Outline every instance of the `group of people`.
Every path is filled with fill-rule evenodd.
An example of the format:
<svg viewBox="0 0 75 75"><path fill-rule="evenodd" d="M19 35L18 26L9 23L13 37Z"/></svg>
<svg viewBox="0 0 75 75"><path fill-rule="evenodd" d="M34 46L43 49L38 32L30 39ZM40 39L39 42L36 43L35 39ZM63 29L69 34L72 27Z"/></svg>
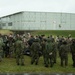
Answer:
<svg viewBox="0 0 75 75"><path fill-rule="evenodd" d="M42 55L43 57L43 62L45 67L50 67L48 66L53 67L57 62L57 55L59 55L61 62L60 60L60 64L63 68L63 66L67 66L68 64L68 54L70 53L72 54L73 66L74 68L75 66L75 39L72 38L70 34L68 37L61 36L57 36L55 37L52 35L49 36L41 35L34 36L29 33L26 34L20 34L22 35L18 34L2 35L0 33L0 61L2 61L3 57L7 57L11 58L12 57L16 59L16 64L18 65L22 65L23 67L24 63L24 51L28 49L30 50L31 64L34 64L35 62L35 65L38 65L39 59L40 57L39 52L42 52L41 56Z"/></svg>

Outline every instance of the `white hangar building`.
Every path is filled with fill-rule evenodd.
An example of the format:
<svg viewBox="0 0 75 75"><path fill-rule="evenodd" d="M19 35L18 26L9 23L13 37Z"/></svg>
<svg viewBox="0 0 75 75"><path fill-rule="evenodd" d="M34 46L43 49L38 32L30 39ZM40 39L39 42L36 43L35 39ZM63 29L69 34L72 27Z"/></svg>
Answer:
<svg viewBox="0 0 75 75"><path fill-rule="evenodd" d="M20 12L8 15L1 17L0 18L0 29L4 29L15 30L75 30L75 14L73 13L65 13L51 12L35 12L27 11L23 11L21 12Z"/></svg>

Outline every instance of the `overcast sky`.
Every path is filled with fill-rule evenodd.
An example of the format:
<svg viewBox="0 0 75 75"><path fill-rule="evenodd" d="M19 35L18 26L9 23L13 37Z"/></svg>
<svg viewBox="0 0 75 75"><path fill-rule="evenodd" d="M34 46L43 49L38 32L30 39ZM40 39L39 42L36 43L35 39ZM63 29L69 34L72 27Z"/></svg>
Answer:
<svg viewBox="0 0 75 75"><path fill-rule="evenodd" d="M75 13L75 0L0 0L0 17L14 13L22 11L35 11L38 12L36 11L43 12L62 12L71 13Z"/></svg>

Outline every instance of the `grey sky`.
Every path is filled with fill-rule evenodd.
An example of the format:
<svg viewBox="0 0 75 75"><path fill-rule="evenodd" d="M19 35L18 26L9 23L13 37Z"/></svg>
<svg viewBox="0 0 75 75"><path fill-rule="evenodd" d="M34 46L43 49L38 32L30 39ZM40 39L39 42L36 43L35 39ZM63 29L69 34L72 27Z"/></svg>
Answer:
<svg viewBox="0 0 75 75"><path fill-rule="evenodd" d="M0 17L11 14L16 12L23 11L34 11L47 12L62 12L71 13L75 13L75 0L0 0Z"/></svg>

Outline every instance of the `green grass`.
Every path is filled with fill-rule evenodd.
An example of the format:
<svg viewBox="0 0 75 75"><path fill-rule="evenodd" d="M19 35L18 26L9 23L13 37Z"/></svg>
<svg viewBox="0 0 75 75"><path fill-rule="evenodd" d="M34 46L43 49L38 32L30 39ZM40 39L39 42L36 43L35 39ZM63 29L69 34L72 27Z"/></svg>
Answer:
<svg viewBox="0 0 75 75"><path fill-rule="evenodd" d="M68 65L65 69L65 67L61 67L60 64L60 59L61 58L57 57L57 62L54 66L53 68L48 67L50 68L48 68L44 67L43 61L43 57L40 57L39 61L39 65L35 66L37 65L31 65L30 62L31 61L30 57L26 56L25 57L25 66L17 66L16 64L16 60L13 58L4 58L2 62L0 62L0 74L1 72L4 73L9 73L7 72L12 73L12 72L17 73L17 72L24 73L22 72L26 73L24 72L29 73L34 73L32 72L36 73L40 72L38 73L64 73L62 72L66 73L70 73L68 72L73 73L75 73L75 68L72 67L72 58L70 53L69 55L69 60ZM52 30L48 31L50 30L44 31L45 30L41 31L43 30L39 31L32 31L31 34L34 35L38 35L45 34L47 36L52 35L56 35L54 36L59 35L68 36L69 34L73 35L71 36L75 38L75 30L69 30L65 31L57 30ZM0 33L2 33L7 34L5 30L1 31L0 29ZM10 33L10 31L7 32Z"/></svg>
<svg viewBox="0 0 75 75"><path fill-rule="evenodd" d="M52 35L56 36L57 35L63 36L61 35L66 36L68 36L70 33L72 37L75 37L75 30L41 30L39 31L34 31L30 33L33 35L38 35L36 34L40 35L43 34L47 36Z"/></svg>
<svg viewBox="0 0 75 75"><path fill-rule="evenodd" d="M75 38L75 30L31 30L26 32L30 32L32 35L41 35L43 34L47 36L49 36L49 35L54 35L54 36L59 35L62 36L63 35L63 36L68 36L69 34L71 34L71 36ZM12 31L9 30L0 30L0 32L1 34L10 34L10 33L13 33ZM19 32L23 32L23 31L19 31ZM18 31L17 31L18 32ZM25 32L25 31L24 31Z"/></svg>
<svg viewBox="0 0 75 75"><path fill-rule="evenodd" d="M11 30L0 30L0 34L6 35L7 33L7 35L14 32L10 31Z"/></svg>
<svg viewBox="0 0 75 75"><path fill-rule="evenodd" d="M50 68L48 68L44 67L43 61L43 57L41 56L39 60L39 64L37 65L33 64L32 66L30 63L31 60L29 56L25 56L24 59L25 57L25 66L19 66L21 65L17 66L16 64L16 60L13 58L4 58L2 62L0 62L0 73L14 73L12 72L17 73L17 72L20 73L64 73L62 72L66 73L70 73L68 72L73 73L75 73L75 68L72 67L72 61L71 54L69 54L69 59L68 66L66 67L61 67L60 64L60 59L61 58L57 57L57 62L54 66L53 68L48 67Z"/></svg>

